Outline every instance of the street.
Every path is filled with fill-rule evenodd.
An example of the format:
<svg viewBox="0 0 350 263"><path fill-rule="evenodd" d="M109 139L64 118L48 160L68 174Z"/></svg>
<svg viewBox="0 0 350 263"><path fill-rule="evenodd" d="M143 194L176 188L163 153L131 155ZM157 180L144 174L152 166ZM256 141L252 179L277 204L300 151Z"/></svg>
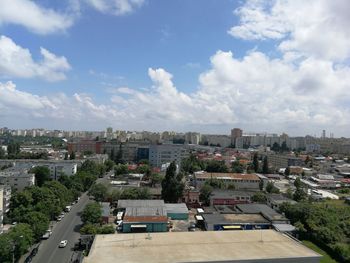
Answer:
<svg viewBox="0 0 350 263"><path fill-rule="evenodd" d="M80 219L79 213L83 210L85 206L89 201L88 196L84 193L77 204L73 205L71 211L67 213L61 222L57 222L53 229L53 232L50 238L42 241L37 254L32 261L34 263L63 263L70 262L73 252L74 243L78 241L80 236L79 232L79 228L82 223ZM58 246L61 240L68 240L68 245L64 248L59 248Z"/></svg>

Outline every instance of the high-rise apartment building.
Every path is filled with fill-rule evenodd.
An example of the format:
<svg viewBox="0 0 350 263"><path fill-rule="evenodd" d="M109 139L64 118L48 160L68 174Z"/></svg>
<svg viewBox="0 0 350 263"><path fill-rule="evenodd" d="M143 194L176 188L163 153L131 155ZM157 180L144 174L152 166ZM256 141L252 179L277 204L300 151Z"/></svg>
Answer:
<svg viewBox="0 0 350 263"><path fill-rule="evenodd" d="M243 136L243 132L242 129L236 128L232 129L231 130L231 144L234 145L235 145L235 143L236 139Z"/></svg>

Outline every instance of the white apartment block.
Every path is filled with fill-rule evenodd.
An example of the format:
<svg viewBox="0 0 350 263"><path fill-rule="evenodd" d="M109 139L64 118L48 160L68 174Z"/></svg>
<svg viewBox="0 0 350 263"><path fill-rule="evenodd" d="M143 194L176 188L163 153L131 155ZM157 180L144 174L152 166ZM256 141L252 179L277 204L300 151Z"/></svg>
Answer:
<svg viewBox="0 0 350 263"><path fill-rule="evenodd" d="M3 231L3 218L5 214L9 211L10 202L11 194L11 187L10 187L6 185L0 185L0 235Z"/></svg>
<svg viewBox="0 0 350 263"><path fill-rule="evenodd" d="M164 164L174 161L179 165L181 165L181 163L182 159L186 158L189 156L189 152L187 148L183 145L169 144L163 144L161 145L151 145L149 149L149 161L152 166L156 167L160 167Z"/></svg>
<svg viewBox="0 0 350 263"><path fill-rule="evenodd" d="M0 172L0 184L4 185L8 185L14 189L12 190L18 191L22 191L25 187L29 187L34 185L35 183L35 178L34 174L30 173L28 173L28 170L24 169L15 169L11 168Z"/></svg>
<svg viewBox="0 0 350 263"><path fill-rule="evenodd" d="M76 174L78 165L76 160L37 160L21 159L17 159L15 160L0 160L0 166L11 164L15 169L25 169L29 170L34 167L39 166L43 166L47 167L50 171L50 175L52 179L56 180L63 174L70 176Z"/></svg>

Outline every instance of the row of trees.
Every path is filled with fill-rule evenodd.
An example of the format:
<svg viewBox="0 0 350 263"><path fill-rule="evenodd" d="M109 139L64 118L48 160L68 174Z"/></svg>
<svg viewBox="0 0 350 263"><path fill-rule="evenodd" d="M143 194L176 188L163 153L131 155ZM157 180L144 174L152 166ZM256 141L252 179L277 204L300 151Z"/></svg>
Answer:
<svg viewBox="0 0 350 263"><path fill-rule="evenodd" d="M302 239L308 239L316 243L323 248L339 261L342 262L350 262L350 246L349 242L350 238L350 207L346 205L337 205L330 202L322 203L301 202L293 205L286 203L281 206L281 211L285 213L285 214L297 228Z"/></svg>
<svg viewBox="0 0 350 263"><path fill-rule="evenodd" d="M82 164L76 175L70 176L62 175L58 181L52 181L49 176L49 170L45 167L36 167L33 171L36 177L36 185L31 187L26 188L22 191L13 193L10 204L10 210L4 223L17 222L17 225L8 233L0 235L0 262L12 262L12 258L9 260L15 248L15 259L17 259L28 250L28 249L34 242L38 241L48 228L50 221L56 218L63 210L63 209L90 187L97 178L101 170L107 170L107 168L88 160ZM18 231L22 234L20 236L16 235ZM8 244L3 246L2 244Z"/></svg>
<svg viewBox="0 0 350 263"><path fill-rule="evenodd" d="M133 187L122 189L124 190L114 189L112 190L108 187L103 184L99 183L95 184L93 184L88 193L89 195L94 197L94 199L98 202L108 201L113 203L114 202L118 201L120 199L129 199L133 200L138 199L149 199L151 198L151 194L148 188L131 188Z"/></svg>
<svg viewBox="0 0 350 263"><path fill-rule="evenodd" d="M115 231L114 227L111 225L102 225L101 223L102 209L101 205L97 202L93 202L86 205L81 215L81 219L83 223L84 224L80 230L81 234L88 234L92 235L99 234L107 234L114 233Z"/></svg>
<svg viewBox="0 0 350 263"><path fill-rule="evenodd" d="M182 161L182 170L186 173L192 174L197 171L204 170L208 172L212 172L223 173L227 172L240 173L248 172L249 173L255 172L259 173L268 174L270 171L267 156L262 161L262 166L260 166L259 158L256 152L253 157L253 160L249 166L247 167L239 162L239 160L234 161L231 165L231 169L228 168L224 161L212 160L205 160L207 161L200 160L194 155L192 154L187 158Z"/></svg>

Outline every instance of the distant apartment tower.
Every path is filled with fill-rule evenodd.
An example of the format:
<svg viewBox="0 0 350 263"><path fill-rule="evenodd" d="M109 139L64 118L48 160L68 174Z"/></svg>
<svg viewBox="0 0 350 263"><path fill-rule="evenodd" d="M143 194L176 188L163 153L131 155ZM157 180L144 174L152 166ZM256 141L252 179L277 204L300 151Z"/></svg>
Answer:
<svg viewBox="0 0 350 263"><path fill-rule="evenodd" d="M325 139L326 137L326 130L323 130L322 133L322 138Z"/></svg>
<svg viewBox="0 0 350 263"><path fill-rule="evenodd" d="M149 161L152 166L156 167L160 167L164 164L174 161L178 164L181 165L181 160L189 156L189 152L185 146L183 145L167 144L163 144L161 145L151 145L149 149Z"/></svg>
<svg viewBox="0 0 350 263"><path fill-rule="evenodd" d="M233 128L232 130L231 128L231 144L234 145L235 145L236 139L243 136L243 132L242 129L237 128Z"/></svg>
<svg viewBox="0 0 350 263"><path fill-rule="evenodd" d="M185 134L185 141L190 144L199 144L201 136L200 137L200 133L193 132L189 132Z"/></svg>

